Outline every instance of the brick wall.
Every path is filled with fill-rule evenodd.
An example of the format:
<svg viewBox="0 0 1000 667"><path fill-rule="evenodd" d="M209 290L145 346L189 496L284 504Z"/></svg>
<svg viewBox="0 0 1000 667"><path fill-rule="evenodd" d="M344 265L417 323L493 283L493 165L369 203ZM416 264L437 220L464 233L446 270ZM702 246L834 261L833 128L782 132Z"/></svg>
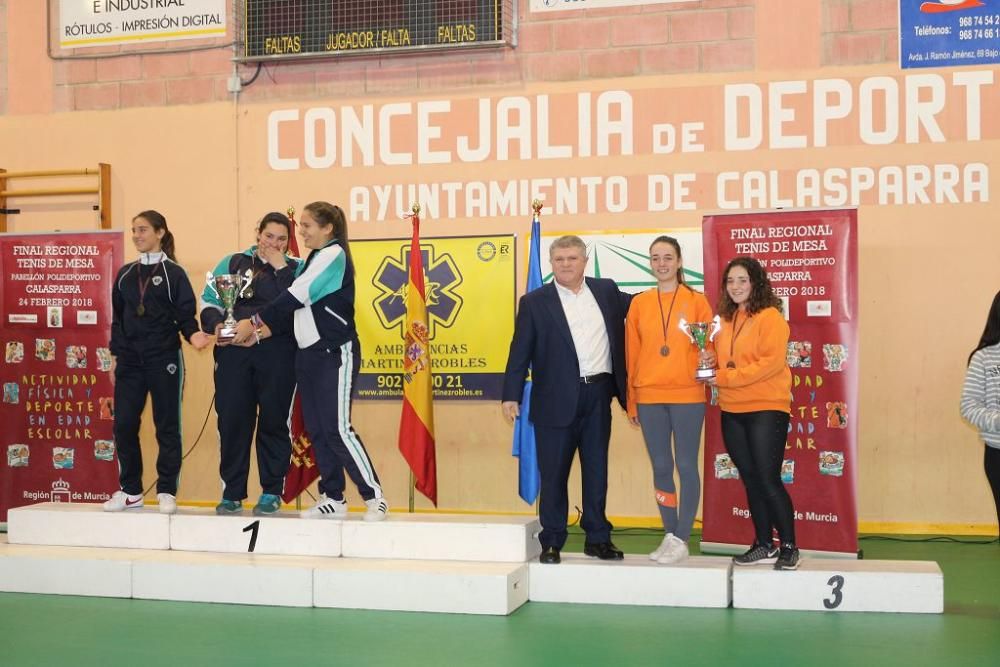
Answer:
<svg viewBox="0 0 1000 667"><path fill-rule="evenodd" d="M823 49L822 64L830 66L896 62L898 58L898 0L823 0Z"/></svg>
<svg viewBox="0 0 1000 667"><path fill-rule="evenodd" d="M259 77L240 94L243 101L457 90L534 81L558 81L651 74L751 70L754 66L754 0L703 0L696 2L537 14L528 12L526 0L517 0L519 15L518 48L369 58L343 58L264 65ZM112 59L60 60L55 63L56 111L62 111L201 103L231 99L225 84L231 69L231 49L172 54L148 54L141 51L166 47L161 43L136 47L120 47L136 54ZM241 76L249 80L256 66L240 66ZM176 42L165 46L186 47L190 42Z"/></svg>
<svg viewBox="0 0 1000 667"><path fill-rule="evenodd" d="M519 14L518 48L382 57L337 58L264 65L258 79L241 93L242 100L285 99L448 91L531 82L662 74L753 70L755 66L755 0L717 0L536 14L527 11L528 0L516 0ZM63 111L206 103L231 99L226 83L232 69L230 48L160 55L149 51L198 45L191 41L115 47L132 55L103 59L55 60L54 65L54 110ZM832 66L895 62L898 58L897 1L893 0L822 0L822 65ZM6 111L6 7L9 0L0 1L0 114ZM249 80L256 66L240 66L241 77ZM76 50L75 55L102 54L99 49Z"/></svg>

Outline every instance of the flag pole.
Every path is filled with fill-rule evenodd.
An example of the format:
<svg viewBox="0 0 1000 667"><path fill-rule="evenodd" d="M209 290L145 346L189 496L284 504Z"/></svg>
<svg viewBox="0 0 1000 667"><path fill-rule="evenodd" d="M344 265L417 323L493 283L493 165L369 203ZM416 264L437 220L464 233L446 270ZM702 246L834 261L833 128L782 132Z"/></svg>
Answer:
<svg viewBox="0 0 1000 667"><path fill-rule="evenodd" d="M412 514L415 509L415 488L416 480L414 472L411 467L409 474L408 505L408 512ZM419 204L414 203L411 208L411 212L413 216L419 216L420 208ZM408 272L409 270L409 264L408 266Z"/></svg>
<svg viewBox="0 0 1000 667"><path fill-rule="evenodd" d="M540 219L542 209L544 205L542 201L538 199L533 199L531 206L534 214L533 221L536 221ZM534 502L534 508L536 516L540 516L540 495L539 493Z"/></svg>
<svg viewBox="0 0 1000 667"><path fill-rule="evenodd" d="M409 476L409 486L408 505L409 513L414 513L415 501L415 476L411 469Z"/></svg>

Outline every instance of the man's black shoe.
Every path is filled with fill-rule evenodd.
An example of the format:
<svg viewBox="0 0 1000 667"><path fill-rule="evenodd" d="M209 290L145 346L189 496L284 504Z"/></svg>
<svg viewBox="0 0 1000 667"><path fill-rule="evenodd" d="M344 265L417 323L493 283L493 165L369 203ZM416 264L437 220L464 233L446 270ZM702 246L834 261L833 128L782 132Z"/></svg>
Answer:
<svg viewBox="0 0 1000 667"><path fill-rule="evenodd" d="M549 546L543 550L539 557L539 562L543 564L559 564L561 561L560 554L560 550L557 548Z"/></svg>
<svg viewBox="0 0 1000 667"><path fill-rule="evenodd" d="M584 549L584 554L590 557L594 557L603 560L623 560L623 552L616 547L611 541L600 543L586 543Z"/></svg>

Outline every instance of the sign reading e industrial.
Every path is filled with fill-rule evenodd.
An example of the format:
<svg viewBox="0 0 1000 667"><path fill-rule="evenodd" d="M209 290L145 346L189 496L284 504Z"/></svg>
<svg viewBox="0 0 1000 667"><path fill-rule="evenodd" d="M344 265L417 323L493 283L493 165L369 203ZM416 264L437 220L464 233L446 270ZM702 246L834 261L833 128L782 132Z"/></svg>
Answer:
<svg viewBox="0 0 1000 667"><path fill-rule="evenodd" d="M60 0L59 44L61 48L79 48L136 42L167 41L222 36L226 35L226 0Z"/></svg>
<svg viewBox="0 0 1000 667"><path fill-rule="evenodd" d="M542 12L619 7L654 4L670 4L696 1L694 0L529 0L529 7L531 12Z"/></svg>
<svg viewBox="0 0 1000 667"><path fill-rule="evenodd" d="M912 68L981 65L1000 63L1000 0L900 0L900 68Z"/></svg>

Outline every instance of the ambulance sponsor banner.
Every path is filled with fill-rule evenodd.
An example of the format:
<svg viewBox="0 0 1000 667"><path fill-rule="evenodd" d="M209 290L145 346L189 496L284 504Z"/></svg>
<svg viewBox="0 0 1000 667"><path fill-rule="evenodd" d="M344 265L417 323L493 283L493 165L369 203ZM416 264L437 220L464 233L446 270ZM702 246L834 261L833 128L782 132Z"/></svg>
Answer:
<svg viewBox="0 0 1000 667"><path fill-rule="evenodd" d="M514 235L422 238L420 244L424 269L434 399L469 400L500 400L503 377L514 324L515 284ZM394 400L402 398L405 304L411 239L352 241L351 250L356 268L356 320L362 347L362 360L355 394L358 399Z"/></svg>
<svg viewBox="0 0 1000 667"><path fill-rule="evenodd" d="M710 287L721 285L721 274L729 260L742 254L754 257L763 263L776 294L782 298L791 333L786 358L792 373L792 416L780 475L794 502L797 545L808 550L857 553L858 404L859 351L858 346L858 284L857 219L855 210L822 210L706 216L704 220L705 280ZM742 549L753 543L754 536L744 487L724 445L721 434L719 409L711 408L706 415L704 469L703 542Z"/></svg>
<svg viewBox="0 0 1000 667"><path fill-rule="evenodd" d="M111 285L117 269L123 262L123 237L121 232L21 234L0 234L0 296L4 358L0 370L4 398L0 408L0 521L5 521L10 508L47 501L68 502L95 502L106 500L117 487L118 470L112 430L114 412L113 390L110 378Z"/></svg>

